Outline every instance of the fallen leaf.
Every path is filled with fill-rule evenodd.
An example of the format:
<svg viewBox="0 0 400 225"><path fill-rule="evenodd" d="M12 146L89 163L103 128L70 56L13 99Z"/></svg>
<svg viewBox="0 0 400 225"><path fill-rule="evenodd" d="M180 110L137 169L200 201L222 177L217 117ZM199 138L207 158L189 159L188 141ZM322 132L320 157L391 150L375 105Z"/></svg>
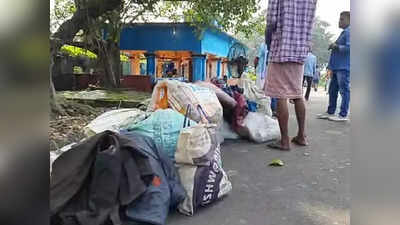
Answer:
<svg viewBox="0 0 400 225"><path fill-rule="evenodd" d="M269 164L269 166L276 166L277 167L284 166L284 162L282 160L278 159L276 159L272 160Z"/></svg>

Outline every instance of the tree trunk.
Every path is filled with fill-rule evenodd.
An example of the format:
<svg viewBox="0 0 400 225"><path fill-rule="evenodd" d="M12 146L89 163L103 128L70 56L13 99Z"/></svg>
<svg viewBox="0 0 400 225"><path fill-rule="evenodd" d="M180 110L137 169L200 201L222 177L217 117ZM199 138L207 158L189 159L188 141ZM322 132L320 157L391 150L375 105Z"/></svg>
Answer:
<svg viewBox="0 0 400 225"><path fill-rule="evenodd" d="M71 19L65 21L58 29L53 36L53 38L58 39L64 42L64 43L68 42L72 42L76 34L79 30L87 28L90 20L96 19L106 13L118 9L121 5L123 0L75 0L75 5L78 10L74 14Z"/></svg>
<svg viewBox="0 0 400 225"><path fill-rule="evenodd" d="M115 78L116 82L116 87L120 87L120 81L122 72L121 69L120 53L120 49L118 43L112 42L110 42L109 49L111 51L110 55L111 55L110 61L111 63L111 68L113 71L113 73L112 73Z"/></svg>
<svg viewBox="0 0 400 225"><path fill-rule="evenodd" d="M58 49L57 45L58 46L55 42L51 42L50 57L49 76L50 85L49 86L49 95L50 111L51 115L53 113L56 115L64 115L66 114L64 109L60 106L57 99L53 81L52 79L53 77L54 67L55 65L54 58L56 54L54 49Z"/></svg>
<svg viewBox="0 0 400 225"><path fill-rule="evenodd" d="M104 77L103 84L106 88L116 88L120 87L121 70L120 61L120 50L118 44L110 40L106 40L108 41L102 42L100 44L101 48L99 52L98 57L100 64L104 69L102 72L104 73Z"/></svg>
<svg viewBox="0 0 400 225"><path fill-rule="evenodd" d="M50 113L54 113L56 115L66 115L65 110L62 108L57 99L55 90L54 85L52 80L52 76L50 74L50 79L49 94L50 100L49 98L50 108Z"/></svg>
<svg viewBox="0 0 400 225"><path fill-rule="evenodd" d="M58 51L61 46L66 43L72 43L76 33L82 29L86 29L89 25L89 21L94 20L108 12L119 9L122 3L122 0L74 0L77 10L74 14L71 19L65 21L51 37L51 41L53 50L51 52L51 57L55 57L55 55ZM106 66L105 71L111 70L111 74L119 74L118 69L116 73L114 68L108 70L108 64L113 65L114 64L109 62L106 64L102 64ZM55 97L54 96L54 84L52 83L52 79L50 79L50 88L51 98ZM114 82L110 82L115 84L115 88L119 83L119 79ZM51 64L50 72L50 76L52 76L53 67ZM107 50L105 54L107 55Z"/></svg>

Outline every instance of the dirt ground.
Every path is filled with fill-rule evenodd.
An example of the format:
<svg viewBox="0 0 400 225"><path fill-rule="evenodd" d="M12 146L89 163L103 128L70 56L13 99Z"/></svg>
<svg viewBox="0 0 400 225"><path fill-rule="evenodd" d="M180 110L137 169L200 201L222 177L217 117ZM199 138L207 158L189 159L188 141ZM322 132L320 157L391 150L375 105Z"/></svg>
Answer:
<svg viewBox="0 0 400 225"><path fill-rule="evenodd" d="M65 109L67 115L61 115L52 113L50 117L49 131L50 151L53 151L61 148L66 145L80 140L85 137L83 131L83 127L87 125L91 121L104 112L110 110L106 108L96 108L86 105L78 103L72 101L62 100L61 106Z"/></svg>
<svg viewBox="0 0 400 225"><path fill-rule="evenodd" d="M110 100L114 100L118 103L113 103L105 105L103 104L95 104L96 99L92 99L92 105L79 103L80 98L74 95L78 95L83 92L58 92L57 94L58 102L65 111L67 115L62 115L52 112L50 115L49 134L50 148L50 152L59 149L68 144L82 140L85 136L83 130L85 126L98 116L105 112L113 109L117 109L120 104L122 109L124 104L119 103L117 101L136 102L135 106L145 110L150 97L151 97L150 93L146 93L133 91L105 91L106 95L105 99ZM76 100L67 100L67 97L71 97L75 96ZM89 93L84 91L87 95Z"/></svg>

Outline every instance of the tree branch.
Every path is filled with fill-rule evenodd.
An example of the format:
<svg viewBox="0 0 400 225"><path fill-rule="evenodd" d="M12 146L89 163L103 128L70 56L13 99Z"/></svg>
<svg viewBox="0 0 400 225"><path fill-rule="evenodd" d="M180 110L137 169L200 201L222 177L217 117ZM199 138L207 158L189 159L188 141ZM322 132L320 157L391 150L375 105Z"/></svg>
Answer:
<svg viewBox="0 0 400 225"><path fill-rule="evenodd" d="M90 19L95 19L104 14L121 6L122 0L89 0L84 6L82 2L83 1L75 0L77 11L73 14L72 18L64 22L52 36L52 38L56 40L60 40L61 42L65 42L72 41L79 30L83 29L85 30L89 25Z"/></svg>

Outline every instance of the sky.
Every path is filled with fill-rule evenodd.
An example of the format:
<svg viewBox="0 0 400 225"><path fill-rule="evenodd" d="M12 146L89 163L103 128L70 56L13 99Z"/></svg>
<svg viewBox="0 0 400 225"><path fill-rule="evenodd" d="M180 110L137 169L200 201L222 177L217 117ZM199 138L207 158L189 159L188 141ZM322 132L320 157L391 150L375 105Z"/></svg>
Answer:
<svg viewBox="0 0 400 225"><path fill-rule="evenodd" d="M338 28L338 24L340 12L345 11L349 11L350 9L350 0L318 0L317 7L316 16L318 16L323 20L329 23L330 25L329 30L335 37L339 35L340 34L341 30L342 29ZM268 4L268 0L261 0L261 8L266 9Z"/></svg>
<svg viewBox="0 0 400 225"><path fill-rule="evenodd" d="M340 34L341 30L338 26L339 16L340 16L340 12L345 11L350 11L350 0L318 0L317 7L316 15L320 17L323 20L329 23L330 24L329 31L336 36Z"/></svg>

